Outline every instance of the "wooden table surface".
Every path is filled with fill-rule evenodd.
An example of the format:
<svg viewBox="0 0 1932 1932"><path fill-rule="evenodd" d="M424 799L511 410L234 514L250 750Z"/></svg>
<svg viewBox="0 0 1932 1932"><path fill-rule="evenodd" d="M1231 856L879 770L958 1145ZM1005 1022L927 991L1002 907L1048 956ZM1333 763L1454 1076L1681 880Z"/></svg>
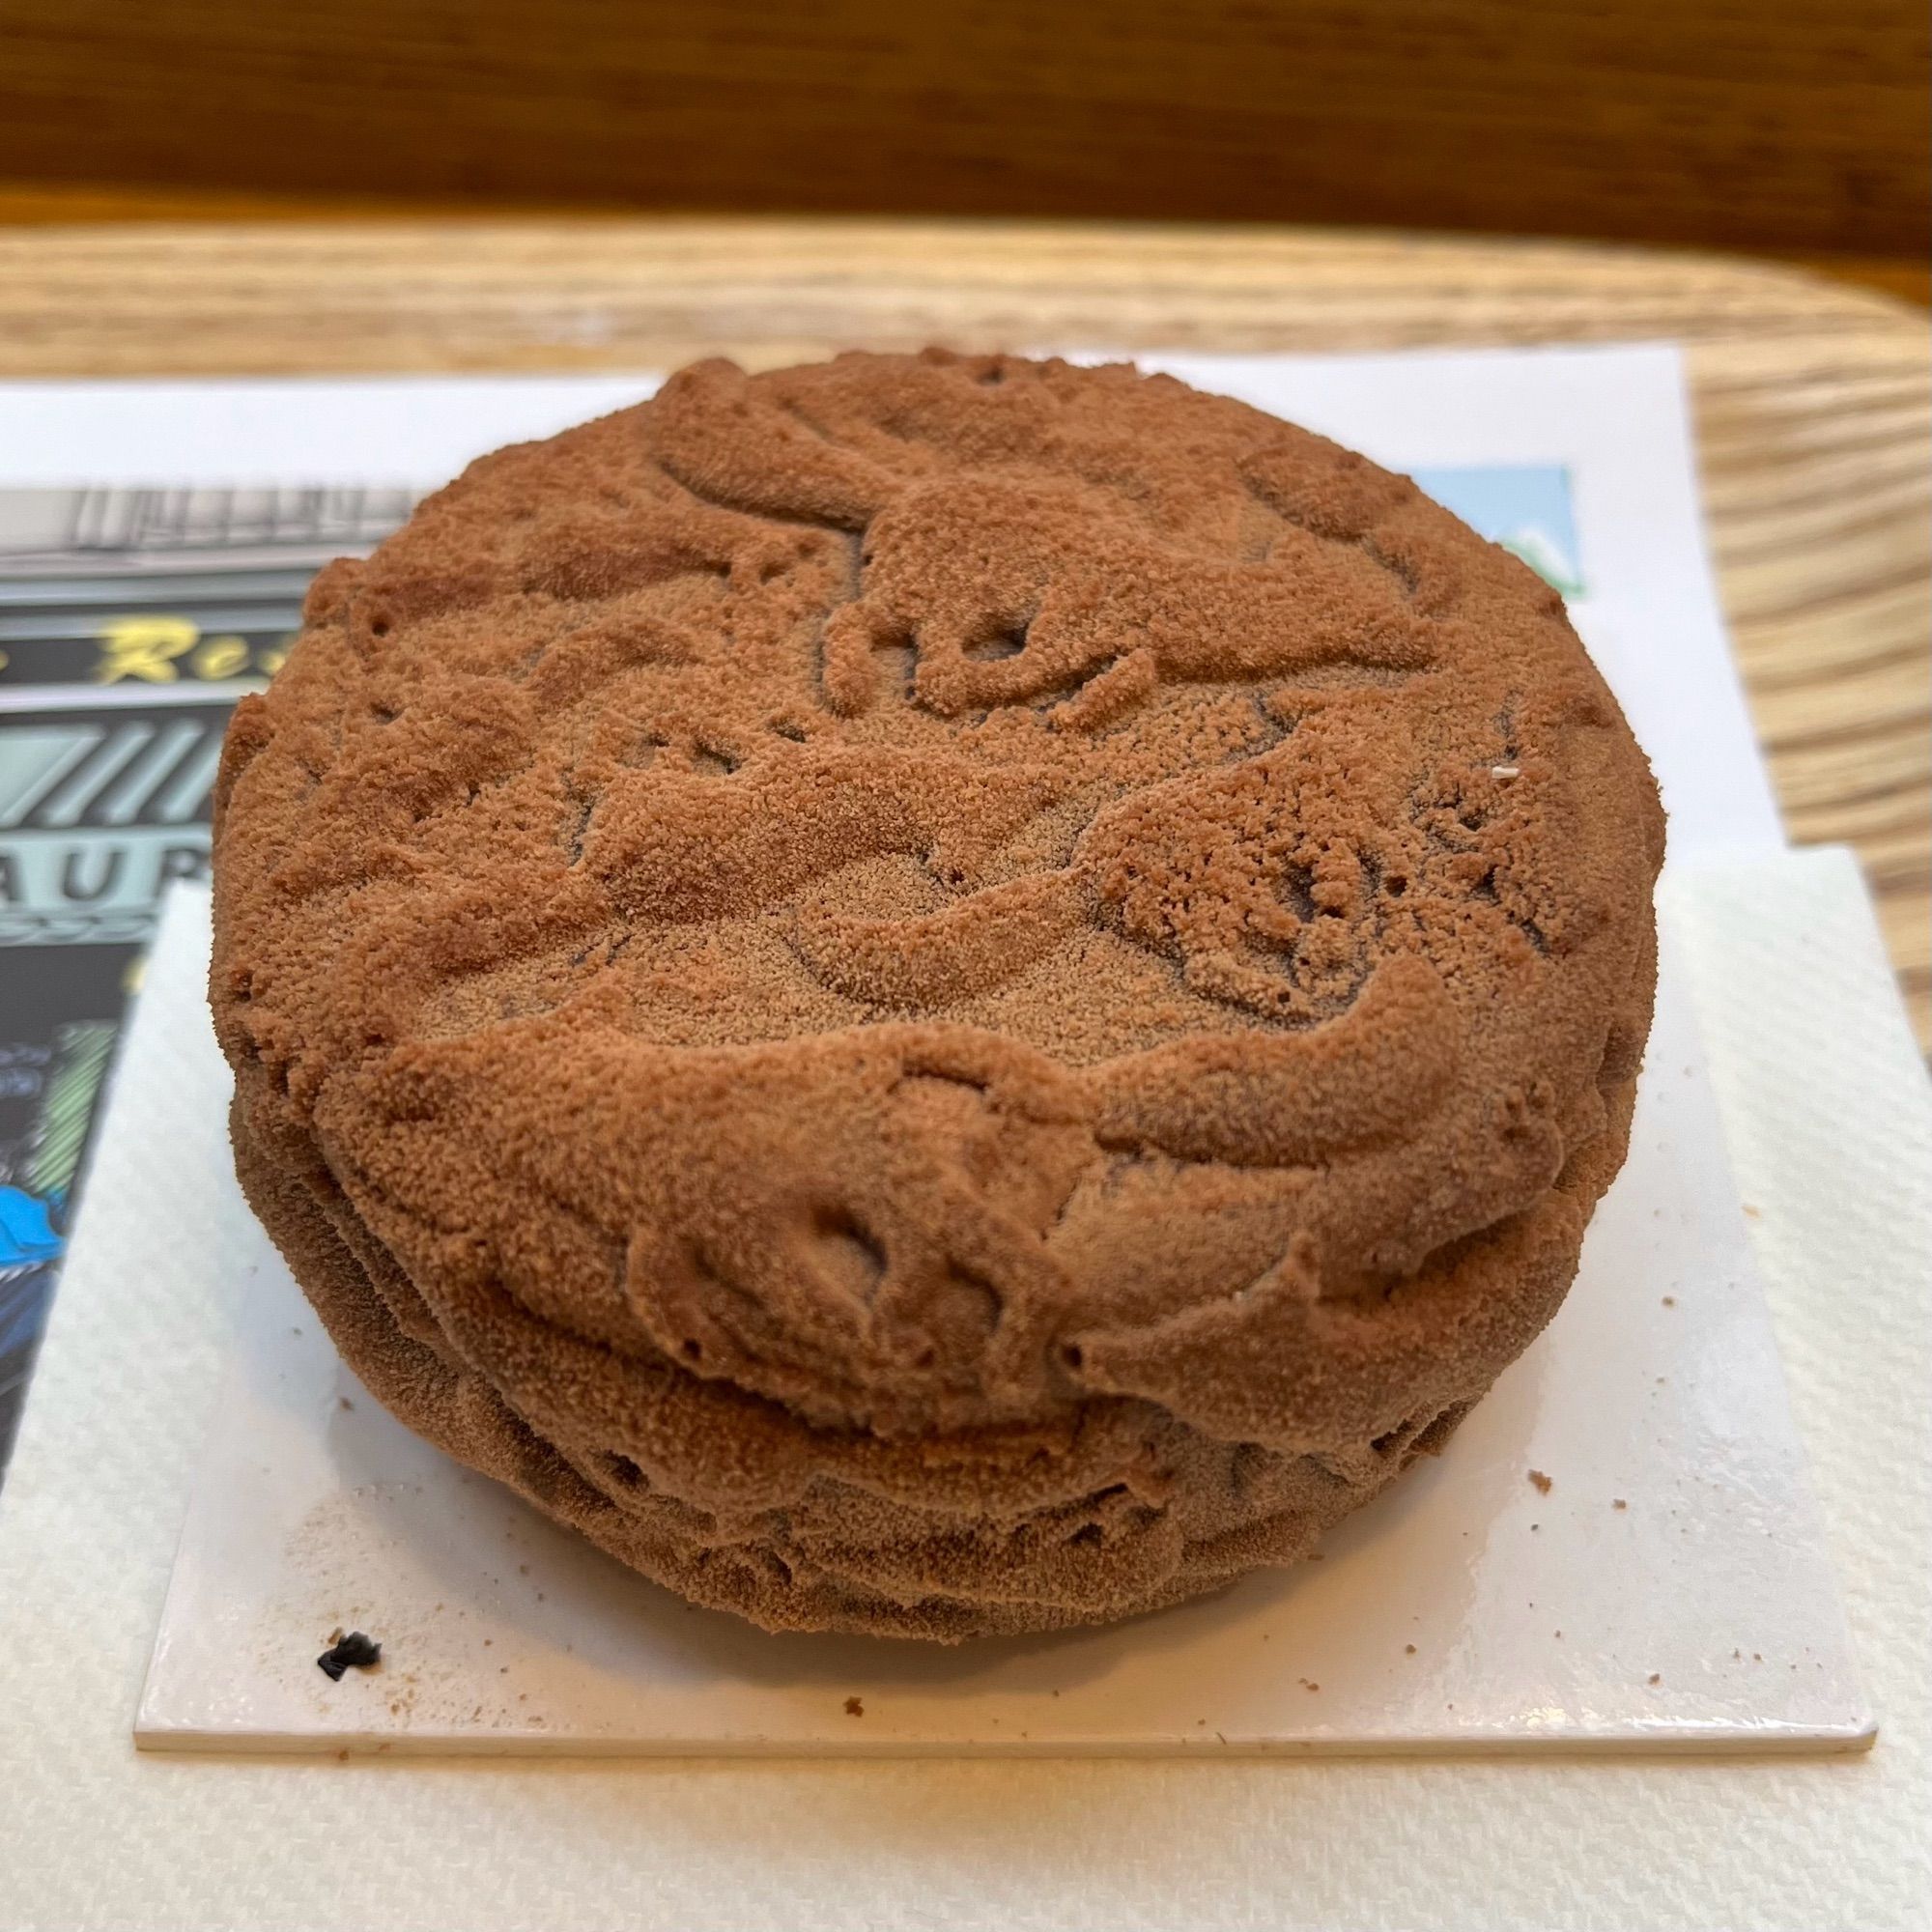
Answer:
<svg viewBox="0 0 1932 1932"><path fill-rule="evenodd" d="M841 346L1041 345L1292 351L1676 337L1688 351L1712 545L1732 635L1791 837L1798 842L1850 841L1862 856L1921 1043L1932 1045L1932 390L1925 313L1879 295L1765 264L1635 249L1274 229L1145 229L1120 226L595 218L516 222L423 220L0 227L0 377L656 367L714 352L763 366Z"/></svg>

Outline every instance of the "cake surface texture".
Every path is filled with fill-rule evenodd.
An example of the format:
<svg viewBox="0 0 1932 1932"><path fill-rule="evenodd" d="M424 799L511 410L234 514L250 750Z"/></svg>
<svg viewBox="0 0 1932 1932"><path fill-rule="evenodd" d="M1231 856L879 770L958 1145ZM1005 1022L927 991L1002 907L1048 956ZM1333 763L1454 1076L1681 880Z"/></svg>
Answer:
<svg viewBox="0 0 1932 1932"><path fill-rule="evenodd" d="M212 1008L236 1080L233 1135L242 1184L351 1366L410 1426L675 1591L763 1624L951 1639L1105 1620L1161 1606L1299 1555L1452 1428L1557 1309L1594 1206L1621 1163L1652 1001L1662 820L1647 763L1549 587L1394 474L1252 408L1131 369L932 353L840 358L763 375L699 362L637 408L476 462L372 556L323 571L284 670L236 711L217 789Z"/></svg>

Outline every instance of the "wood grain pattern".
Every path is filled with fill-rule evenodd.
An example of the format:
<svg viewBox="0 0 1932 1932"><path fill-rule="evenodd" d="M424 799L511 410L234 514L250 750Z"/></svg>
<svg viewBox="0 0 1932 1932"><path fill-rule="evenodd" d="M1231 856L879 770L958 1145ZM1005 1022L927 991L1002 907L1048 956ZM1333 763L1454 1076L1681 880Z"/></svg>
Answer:
<svg viewBox="0 0 1932 1932"><path fill-rule="evenodd" d="M286 194L250 190L24 184L0 179L0 227L124 223L392 223L403 221L462 226L502 219L512 212L501 206L484 206L451 197ZM1932 306L1932 258L1920 249L1909 254L1872 255L1834 249L1751 251L1751 258L1878 292L1922 306ZM581 225L630 218L579 202L518 209L516 218Z"/></svg>
<svg viewBox="0 0 1932 1932"><path fill-rule="evenodd" d="M1879 297L1766 266L1647 251L1264 230L751 221L659 220L528 224L149 225L0 230L0 376L665 366L708 352L765 365L840 346L1081 344L1263 351L1676 336L1687 344L1714 552L1736 647L1791 835L1800 841L1850 840L1863 858L1921 1039L1932 1045L1932 407L1923 315Z"/></svg>
<svg viewBox="0 0 1932 1932"><path fill-rule="evenodd" d="M1483 0L1110 1L1104 8L976 0L829 0L789 8L736 0L12 0L0 13L0 173L23 179L607 203L636 208L1331 221L1599 236L1790 249L1920 250L1928 228L1927 26L1919 0Z"/></svg>

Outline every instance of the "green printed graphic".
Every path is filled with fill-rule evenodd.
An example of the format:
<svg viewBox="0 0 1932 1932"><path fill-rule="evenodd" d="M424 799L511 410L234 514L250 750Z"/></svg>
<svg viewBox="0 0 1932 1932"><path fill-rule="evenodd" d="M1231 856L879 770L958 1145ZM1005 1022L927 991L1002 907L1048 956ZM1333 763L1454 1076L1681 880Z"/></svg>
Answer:
<svg viewBox="0 0 1932 1932"><path fill-rule="evenodd" d="M87 1139L92 1112L113 1051L118 1029L112 1021L76 1022L56 1030L52 1069L43 1092L35 1144L23 1176L28 1189L43 1197L65 1195L73 1183Z"/></svg>

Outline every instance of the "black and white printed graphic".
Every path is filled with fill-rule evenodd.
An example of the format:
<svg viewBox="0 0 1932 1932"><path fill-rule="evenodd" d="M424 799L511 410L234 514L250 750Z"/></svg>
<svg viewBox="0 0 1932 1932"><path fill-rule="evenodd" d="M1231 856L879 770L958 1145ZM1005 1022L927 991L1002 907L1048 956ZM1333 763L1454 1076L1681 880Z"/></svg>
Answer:
<svg viewBox="0 0 1932 1932"><path fill-rule="evenodd" d="M364 553L408 515L412 494L398 489L86 489L0 491L0 1468L5 1465L80 1184L96 1109L161 895L171 881L206 875L212 790L228 716L238 697L273 675L299 622L301 599L315 569L334 555Z"/></svg>

